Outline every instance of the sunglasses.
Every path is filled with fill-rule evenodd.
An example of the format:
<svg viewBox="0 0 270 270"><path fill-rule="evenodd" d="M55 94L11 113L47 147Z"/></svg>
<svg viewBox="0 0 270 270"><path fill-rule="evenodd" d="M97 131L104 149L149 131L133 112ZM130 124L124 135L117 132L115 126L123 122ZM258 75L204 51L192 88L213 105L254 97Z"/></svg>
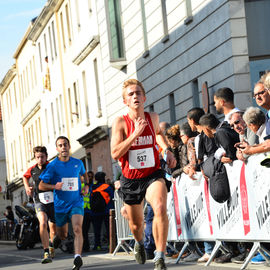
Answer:
<svg viewBox="0 0 270 270"><path fill-rule="evenodd" d="M232 129L236 124L237 126L240 122L240 120L236 120L235 122L230 125Z"/></svg>
<svg viewBox="0 0 270 270"><path fill-rule="evenodd" d="M254 100L255 99L259 96L263 95L266 91L265 88L264 90L257 93L253 95Z"/></svg>

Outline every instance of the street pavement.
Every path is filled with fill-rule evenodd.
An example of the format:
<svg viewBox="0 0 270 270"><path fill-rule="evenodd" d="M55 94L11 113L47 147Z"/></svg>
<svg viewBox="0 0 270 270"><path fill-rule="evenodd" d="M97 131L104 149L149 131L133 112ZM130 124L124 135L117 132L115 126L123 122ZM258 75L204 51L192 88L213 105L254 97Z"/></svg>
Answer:
<svg viewBox="0 0 270 270"><path fill-rule="evenodd" d="M56 250L56 257L52 263L43 265L40 263L42 255L42 250L39 243L34 249L23 250L19 250L13 245L8 245L3 242L0 246L0 269L17 270L45 270L54 269L65 270L72 269L73 261L73 255L71 254L64 253L60 250ZM148 261L143 266L136 263L132 254L127 254L123 252L118 252L115 257L103 251L91 251L83 254L83 261L84 265L80 268L83 270L102 270L100 269L109 270L133 270L138 269L147 270L154 269L152 261ZM214 270L227 270L240 269L241 265L237 265L232 263L222 265L213 263L208 268L201 264L191 263L184 263L180 262L177 266L174 259L166 259L168 270L197 270L201 269ZM262 265L256 266L250 264L246 269L251 270L269 270L270 268Z"/></svg>

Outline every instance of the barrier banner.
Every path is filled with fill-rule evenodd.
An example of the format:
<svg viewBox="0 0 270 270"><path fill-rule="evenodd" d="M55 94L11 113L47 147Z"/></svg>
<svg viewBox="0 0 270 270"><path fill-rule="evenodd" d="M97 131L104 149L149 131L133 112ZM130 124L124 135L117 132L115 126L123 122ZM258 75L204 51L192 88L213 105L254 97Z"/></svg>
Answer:
<svg viewBox="0 0 270 270"><path fill-rule="evenodd" d="M176 220L175 209L175 203L174 201L173 190L171 186L170 192L167 195L167 212L169 224L168 232L167 241L175 241L179 240L177 232Z"/></svg>
<svg viewBox="0 0 270 270"><path fill-rule="evenodd" d="M245 172L246 178L247 190L249 206L250 222L250 227L252 234L252 238L261 241L270 241L270 169L260 165L260 162L265 158L265 154L260 154L249 157Z"/></svg>
<svg viewBox="0 0 270 270"><path fill-rule="evenodd" d="M181 179L177 181L177 186L176 190L178 195L178 199L180 212L182 233L182 237L186 240L195 240L199 239L204 240L212 240L214 236L211 221L211 216L209 217L210 213L208 212L207 201L204 187L205 183L205 180L200 173L197 173L197 180L192 180L188 175L184 174L181 175Z"/></svg>
<svg viewBox="0 0 270 270"><path fill-rule="evenodd" d="M240 195L240 175L243 161L233 161L233 165L229 164L225 164L226 169L229 181L231 197L227 201L223 203L217 203L210 195L210 205L212 216L213 225L215 233L215 237L218 239L238 239L245 238L242 209Z"/></svg>

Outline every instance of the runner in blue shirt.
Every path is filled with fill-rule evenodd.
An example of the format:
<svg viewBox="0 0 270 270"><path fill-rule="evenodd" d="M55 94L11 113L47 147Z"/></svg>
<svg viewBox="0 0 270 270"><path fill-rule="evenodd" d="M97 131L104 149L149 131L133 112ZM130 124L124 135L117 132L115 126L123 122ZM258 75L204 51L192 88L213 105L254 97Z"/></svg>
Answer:
<svg viewBox="0 0 270 270"><path fill-rule="evenodd" d="M45 171L40 176L41 181L39 185L39 190L54 190L55 217L56 221L56 228L57 234L53 242L55 249L59 246L62 240L66 238L68 234L68 222L71 221L75 238L74 241L74 261L73 270L79 270L83 263L81 257L83 241L82 230L83 217L84 213L83 202L83 195L87 194L89 190L89 180L83 164L81 160L70 157L70 144L69 139L63 136L59 136L56 141L56 149L60 155L48 164ZM83 191L81 188L81 176L84 176L85 184Z"/></svg>

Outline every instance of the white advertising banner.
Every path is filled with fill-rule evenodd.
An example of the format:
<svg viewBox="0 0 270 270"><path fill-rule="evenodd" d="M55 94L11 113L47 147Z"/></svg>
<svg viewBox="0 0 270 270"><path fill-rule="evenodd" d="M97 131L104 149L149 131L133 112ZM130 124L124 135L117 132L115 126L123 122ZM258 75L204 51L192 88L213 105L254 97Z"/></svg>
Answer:
<svg viewBox="0 0 270 270"><path fill-rule="evenodd" d="M201 174L197 173L197 180L193 180L185 174L181 174L181 179L176 179L176 186L178 201L179 208L180 212L181 228L181 236L186 240L198 240L196 239L212 240L214 236L211 213L210 212L209 197L208 188L208 184L202 176Z"/></svg>

